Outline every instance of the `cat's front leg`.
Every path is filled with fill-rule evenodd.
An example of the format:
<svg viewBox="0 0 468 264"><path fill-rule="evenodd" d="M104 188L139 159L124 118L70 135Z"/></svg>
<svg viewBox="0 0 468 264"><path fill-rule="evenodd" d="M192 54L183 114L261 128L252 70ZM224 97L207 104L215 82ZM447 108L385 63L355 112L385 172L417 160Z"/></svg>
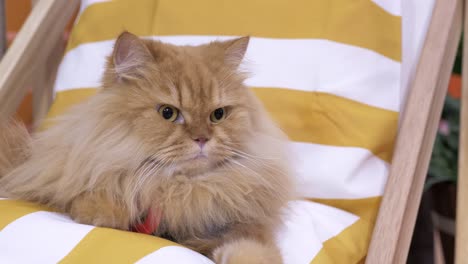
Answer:
<svg viewBox="0 0 468 264"><path fill-rule="evenodd" d="M129 230L132 219L128 209L125 205L114 198L114 200L104 192L87 192L80 195L73 200L70 207L69 213L72 218L79 223L92 225L96 226L114 228L124 230Z"/></svg>
<svg viewBox="0 0 468 264"><path fill-rule="evenodd" d="M231 241L225 243L213 251L213 259L216 264L282 264L283 262L280 252L276 245L273 243L266 244L253 239L245 238Z"/></svg>

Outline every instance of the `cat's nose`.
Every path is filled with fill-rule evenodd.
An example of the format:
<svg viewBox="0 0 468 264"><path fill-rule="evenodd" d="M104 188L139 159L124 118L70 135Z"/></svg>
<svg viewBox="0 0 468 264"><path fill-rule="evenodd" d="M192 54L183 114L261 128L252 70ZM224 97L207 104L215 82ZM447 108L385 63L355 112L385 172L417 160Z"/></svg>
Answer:
<svg viewBox="0 0 468 264"><path fill-rule="evenodd" d="M199 145L200 149L202 149L206 143L209 139L208 139L205 137L198 137L193 140Z"/></svg>

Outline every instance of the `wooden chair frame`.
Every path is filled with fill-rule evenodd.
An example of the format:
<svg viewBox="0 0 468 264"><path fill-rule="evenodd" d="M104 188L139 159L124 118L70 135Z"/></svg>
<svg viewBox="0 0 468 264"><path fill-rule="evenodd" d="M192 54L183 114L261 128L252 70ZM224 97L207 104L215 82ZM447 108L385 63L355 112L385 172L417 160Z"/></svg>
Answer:
<svg viewBox="0 0 468 264"><path fill-rule="evenodd" d="M366 263L375 264L405 263L407 256L432 149L457 47L461 33L463 16L463 0L437 0L435 6L415 75L408 93L389 176L370 246ZM0 119L6 119L13 115L25 94L30 84L34 83L33 100L34 119L39 120L44 117L51 103L53 82L63 51L62 35L66 25L79 4L79 0L35 0L36 4L24 25L18 34L15 41L0 62ZM460 168L465 172L468 168L468 138L466 134L468 124L462 122L461 146L465 146L460 158ZM468 121L468 84L463 81L462 118ZM467 203L468 194L459 195L459 217L468 215ZM467 245L468 227L459 224L460 236L464 242L457 241L457 245ZM457 252L457 263L468 263L467 251L463 252L460 248ZM468 190L468 182L462 179L459 185ZM462 71L465 78L468 74L468 67ZM466 50L468 50L468 41L465 41Z"/></svg>
<svg viewBox="0 0 468 264"><path fill-rule="evenodd" d="M6 35L6 27L5 10L5 5L4 0L0 0L0 61L6 49L7 44Z"/></svg>

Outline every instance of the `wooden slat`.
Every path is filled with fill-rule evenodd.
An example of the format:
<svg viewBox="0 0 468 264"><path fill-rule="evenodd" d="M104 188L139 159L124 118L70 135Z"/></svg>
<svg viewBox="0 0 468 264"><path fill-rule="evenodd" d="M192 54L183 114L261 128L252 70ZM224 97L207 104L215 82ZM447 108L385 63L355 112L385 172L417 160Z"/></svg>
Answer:
<svg viewBox="0 0 468 264"><path fill-rule="evenodd" d="M44 63L56 46L57 40L61 38L63 31L74 11L79 4L79 0L40 0L35 6L0 64L0 119L8 118L14 113L27 90L27 85L36 79L36 75L40 67L47 67Z"/></svg>
<svg viewBox="0 0 468 264"><path fill-rule="evenodd" d="M464 34L463 51L462 88L460 122L460 132L458 170L457 194L456 223L456 230L455 259L455 263L460 264L468 263L468 34L468 5L465 0Z"/></svg>
<svg viewBox="0 0 468 264"><path fill-rule="evenodd" d="M33 96L33 115L34 127L38 127L47 114L50 106L53 100L53 88L56 74L59 64L64 53L66 44L63 38L59 38L52 44L54 48L50 50L50 54L44 58L44 61L40 63L45 65L43 67L39 67L35 74L36 78L33 84L34 88L32 92ZM40 0L31 0L31 5L34 7Z"/></svg>
<svg viewBox="0 0 468 264"><path fill-rule="evenodd" d="M462 11L461 0L437 0L434 9L428 31L414 79L410 89L402 119L389 177L371 242L366 263L373 264L377 263L382 264L405 263L407 257L416 217L436 133L452 67L461 30L462 18Z"/></svg>
<svg viewBox="0 0 468 264"><path fill-rule="evenodd" d="M55 44L52 44L54 48L50 52L49 56L45 58L42 63L45 67L39 67L35 74L36 78L34 82L32 91L33 95L33 117L34 127L38 127L47 114L50 107L53 101L53 93L54 83L58 67L65 50L66 42L60 37Z"/></svg>
<svg viewBox="0 0 468 264"><path fill-rule="evenodd" d="M7 47L6 26L6 18L5 13L6 15L5 8L5 2L4 0L0 0L0 60L1 60L5 52Z"/></svg>

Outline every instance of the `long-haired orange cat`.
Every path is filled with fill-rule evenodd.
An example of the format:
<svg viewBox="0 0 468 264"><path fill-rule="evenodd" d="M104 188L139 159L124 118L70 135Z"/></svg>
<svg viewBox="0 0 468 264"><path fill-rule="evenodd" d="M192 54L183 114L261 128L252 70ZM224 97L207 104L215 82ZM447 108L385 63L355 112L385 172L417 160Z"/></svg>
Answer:
<svg viewBox="0 0 468 264"><path fill-rule="evenodd" d="M246 76L239 68L249 41L248 37L198 46L177 46L141 39L126 31L118 39L107 64L100 91L89 100L75 107L48 129L31 137L18 125L3 126L0 133L0 195L42 203L69 214L78 222L127 230L140 224L143 219L153 219L154 235L169 237L175 241L211 257L218 263L283 263L274 242L273 231L280 223L281 211L291 197L292 187L286 160L285 137L270 119L261 104L243 83Z"/></svg>

